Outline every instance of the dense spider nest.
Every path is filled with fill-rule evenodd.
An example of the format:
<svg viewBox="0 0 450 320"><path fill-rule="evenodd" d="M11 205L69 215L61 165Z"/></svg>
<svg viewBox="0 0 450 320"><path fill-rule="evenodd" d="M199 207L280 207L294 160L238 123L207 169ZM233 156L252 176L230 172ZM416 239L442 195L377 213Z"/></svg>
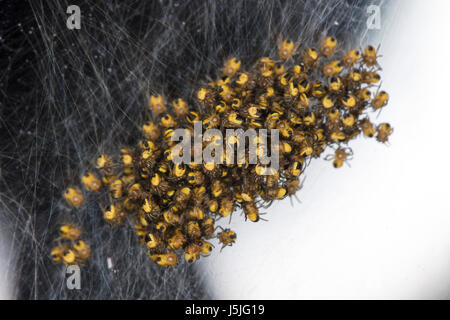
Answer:
<svg viewBox="0 0 450 320"><path fill-rule="evenodd" d="M104 211L104 218L110 225L121 225L129 215L140 242L145 243L151 259L161 266L174 266L178 261L178 253L183 252L187 263L211 252L213 245L207 241L214 237L216 220L230 216L236 209L242 209L246 219L256 222L260 220L259 208L268 208L273 201L294 195L301 187L300 179L308 162L313 158L320 157L327 147L334 148L333 165L338 169L353 153L346 145L361 133L366 137L375 137L380 142L386 143L393 128L386 122L375 127L369 119L369 111L379 111L387 105L388 94L376 85L380 80L376 49L369 45L362 54L354 48L341 57L336 57L337 39L328 36L317 50L313 48L298 48L292 41L280 40L277 61L266 57L261 58L247 71L241 69L241 61L236 58L228 59L217 80L198 90L195 100L187 102L180 98L173 101L170 107L161 95L149 98L150 120L143 124L144 137L135 147L122 149L120 155L101 154L96 162L97 173L88 172L81 178L86 191L99 192L104 184L109 191L109 204ZM53 261L69 264L82 263L90 257L91 251L88 245L80 239L81 232L76 226L64 225L61 229L61 236L65 241L52 250ZM84 197L79 187L70 187L64 197L75 208L82 206ZM216 235L223 247L235 243L236 235L233 231L219 227L221 231ZM278 162L276 167L263 161L267 150L267 137L270 141L272 153L276 153ZM263 129L270 130L269 137L252 136L247 143L243 133ZM183 128L183 148L173 139L174 129ZM196 160L196 149L210 160ZM235 153L241 145L244 151L235 162ZM240 130L242 134L229 135L228 130ZM175 163L174 156L183 157L184 161ZM207 137L202 130L215 130ZM195 124L203 129L195 134ZM257 154L252 162L252 152ZM196 145L196 139L202 141Z"/></svg>

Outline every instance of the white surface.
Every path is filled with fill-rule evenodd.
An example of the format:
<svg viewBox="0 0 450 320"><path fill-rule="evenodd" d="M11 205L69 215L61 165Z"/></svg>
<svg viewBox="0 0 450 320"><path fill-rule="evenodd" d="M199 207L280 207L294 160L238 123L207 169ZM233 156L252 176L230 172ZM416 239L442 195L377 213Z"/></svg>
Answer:
<svg viewBox="0 0 450 320"><path fill-rule="evenodd" d="M273 205L266 216L270 222L242 223L243 217L234 216L232 226L238 234L238 241L234 246L201 261L201 268L211 286L211 293L217 298L257 299L298 298L385 298L389 299L412 298L450 298L450 157L449 148L450 116L449 91L450 64L449 55L450 1L402 1L390 29L384 31L382 42L383 89L389 92L391 97L388 107L380 115L376 122L388 121L396 128L388 146L361 138L350 144L355 154L350 168L346 167L337 170L324 160L314 160L308 170L304 189L299 193L302 203L291 206L289 200Z"/></svg>

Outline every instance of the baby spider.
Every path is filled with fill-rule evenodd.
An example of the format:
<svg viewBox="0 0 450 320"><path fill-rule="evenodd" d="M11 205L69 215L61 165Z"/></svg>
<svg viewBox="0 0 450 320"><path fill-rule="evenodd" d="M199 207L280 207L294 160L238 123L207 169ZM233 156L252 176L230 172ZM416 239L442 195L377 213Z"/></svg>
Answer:
<svg viewBox="0 0 450 320"><path fill-rule="evenodd" d="M230 229L223 229L223 228L219 226L216 228L220 228L222 231L217 234L217 237L222 245L221 251L227 246L232 246L234 242L235 242L237 237L235 232Z"/></svg>
<svg viewBox="0 0 450 320"><path fill-rule="evenodd" d="M350 166L347 161L347 160L351 160L353 155L353 152L351 148L337 148L334 154L330 154L325 157L325 160L332 160L333 158L333 167L338 168L342 167L342 166L344 162L348 165Z"/></svg>

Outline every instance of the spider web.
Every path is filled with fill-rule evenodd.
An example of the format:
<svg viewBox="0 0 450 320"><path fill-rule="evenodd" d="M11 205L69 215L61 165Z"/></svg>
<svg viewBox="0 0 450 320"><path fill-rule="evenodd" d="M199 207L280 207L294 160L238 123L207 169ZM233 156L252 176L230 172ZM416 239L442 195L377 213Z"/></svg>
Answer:
<svg viewBox="0 0 450 320"><path fill-rule="evenodd" d="M160 93L172 100L179 97L189 100L197 89L210 78L214 78L226 58L235 56L242 60L245 67L253 64L260 56L274 56L277 39L281 35L305 46L314 46L327 34L338 38L344 50L361 44L361 35L365 28L366 5L364 1L343 0L267 1L207 1L201 2L179 1L75 1L37 0L26 3L10 2L3 9L1 48L8 54L1 61L3 71L1 75L0 216L6 251L7 279L14 284L12 296L27 299L198 299L212 297L205 284L204 277L194 266L183 262L173 269L163 269L151 262L136 238L131 225L114 229L103 222L101 196L86 195L86 205L78 210L69 209L62 199L62 193L68 186L78 185L82 174L94 167L93 160L101 153L116 153L122 147L133 146L141 136L140 128L149 115L144 112L147 96ZM72 222L83 227L85 239L92 245L93 254L88 264L81 269L82 290L67 290L65 268L52 263L49 254L59 223ZM69 30L66 26L68 5L78 5L81 10L81 30Z"/></svg>

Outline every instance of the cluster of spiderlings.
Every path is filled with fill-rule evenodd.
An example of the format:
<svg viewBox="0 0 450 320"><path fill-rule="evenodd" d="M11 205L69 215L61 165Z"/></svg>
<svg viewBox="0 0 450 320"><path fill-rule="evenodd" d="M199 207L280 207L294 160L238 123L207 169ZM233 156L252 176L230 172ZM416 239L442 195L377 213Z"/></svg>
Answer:
<svg viewBox="0 0 450 320"><path fill-rule="evenodd" d="M326 156L337 169L353 154L347 143L361 133L367 137L375 137L380 142L386 143L393 129L386 122L376 126L369 120L368 112L381 110L388 103L388 94L377 87L380 80L376 49L370 45L361 53L357 50L351 50L336 58L337 40L328 36L317 51L312 48L298 49L292 41L281 41L278 46L278 58L263 57L246 71L241 69L241 60L230 58L222 69L222 76L197 91L195 99L189 103L180 98L170 104L160 95L151 96L148 103L152 118L143 125L143 138L135 148L123 149L115 156L103 154L97 159L97 169L102 178L90 171L81 179L86 190L96 192L104 185L109 189L111 202L104 212L104 218L110 225L119 225L127 218L133 219L137 236L148 249L150 258L161 266L174 266L182 254L189 263L210 253L213 245L207 241L216 236L223 247L235 243L236 235L232 230L214 226L217 219L228 217L236 210L242 210L246 219L255 222L260 220L260 208L269 206L272 201L295 195L301 187L300 178L309 160L320 156L330 146L336 153ZM192 133L195 121L201 121L203 129L219 129L225 135L225 129L277 129L279 133L279 171L270 172L262 163L250 164L247 157L243 163L205 163L175 164L172 160L174 143L171 139L175 128L184 128ZM64 195L75 208L83 204L83 194L78 188L69 188ZM202 149L215 140L201 144ZM232 144L237 141L225 141Z"/></svg>
<svg viewBox="0 0 450 320"><path fill-rule="evenodd" d="M82 264L91 256L91 251L89 245L84 241L80 239L82 233L81 229L74 225L70 224L65 224L60 227L60 237L57 239L58 245L53 248L51 252L51 256L54 262L61 262L67 265L76 264Z"/></svg>

